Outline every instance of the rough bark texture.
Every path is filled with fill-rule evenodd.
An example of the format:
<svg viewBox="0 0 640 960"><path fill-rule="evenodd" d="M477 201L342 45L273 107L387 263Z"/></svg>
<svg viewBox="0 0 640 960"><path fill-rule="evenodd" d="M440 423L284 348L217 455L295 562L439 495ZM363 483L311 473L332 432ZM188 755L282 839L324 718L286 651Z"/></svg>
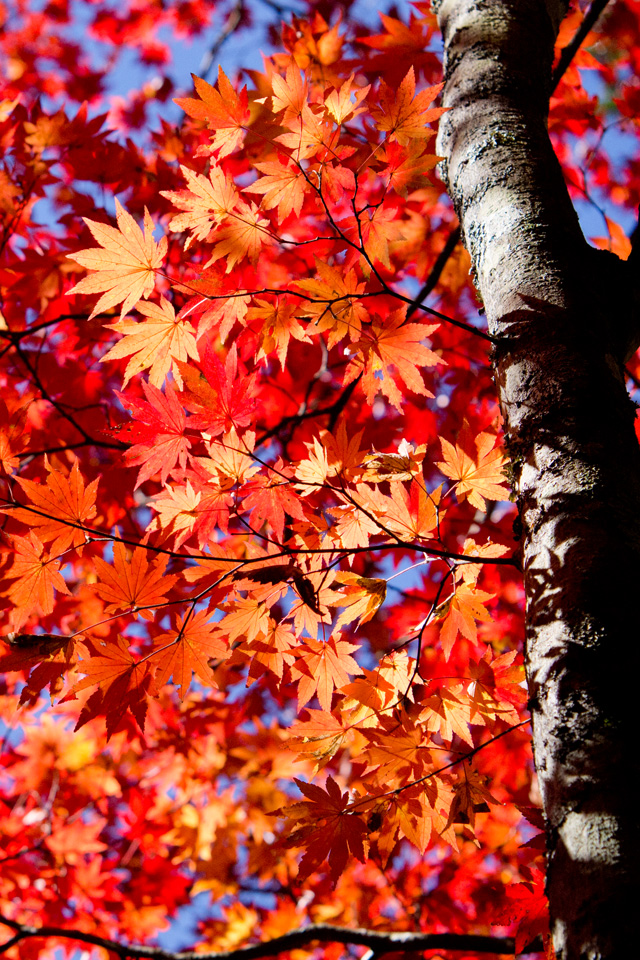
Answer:
<svg viewBox="0 0 640 960"><path fill-rule="evenodd" d="M444 36L446 80L443 104L451 109L441 122L438 152L445 157L444 175L459 216L492 333L498 339L493 358L520 516L527 609L526 658L534 733L534 753L548 828L548 882L554 946L559 960L629 957L638 934L637 898L640 849L635 792L638 774L638 612L640 596L640 452L634 431L634 408L625 389L622 363L638 342L638 318L630 267L612 255L590 249L582 234L546 131L553 44L566 4L557 0L442 0L434 4Z"/></svg>

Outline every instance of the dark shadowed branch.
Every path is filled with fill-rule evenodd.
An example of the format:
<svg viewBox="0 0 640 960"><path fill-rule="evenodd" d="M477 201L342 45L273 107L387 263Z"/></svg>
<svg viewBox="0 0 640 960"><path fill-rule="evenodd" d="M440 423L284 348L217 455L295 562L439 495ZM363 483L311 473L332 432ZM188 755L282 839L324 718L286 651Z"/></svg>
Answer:
<svg viewBox="0 0 640 960"><path fill-rule="evenodd" d="M0 947L0 953L24 940L37 937L73 940L101 947L112 952L124 960L131 958L151 958L155 960L257 960L295 949L320 943L337 943L367 947L377 958L392 953L418 953L434 949L497 954L515 954L514 938L442 933L432 934L398 931L386 932L345 928L327 924L317 924L295 930L265 942L238 948L230 951L208 952L187 951L175 953L155 947L128 945L80 931L67 930L51 926L31 927L0 917L0 922L14 931L14 936ZM537 940L527 948L527 952L539 952L543 946Z"/></svg>

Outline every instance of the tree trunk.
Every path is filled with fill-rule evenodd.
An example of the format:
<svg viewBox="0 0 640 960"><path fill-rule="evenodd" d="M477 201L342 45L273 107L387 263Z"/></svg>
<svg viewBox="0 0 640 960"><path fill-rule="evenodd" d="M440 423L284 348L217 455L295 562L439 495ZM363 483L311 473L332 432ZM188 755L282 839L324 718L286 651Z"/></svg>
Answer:
<svg viewBox="0 0 640 960"><path fill-rule="evenodd" d="M522 531L524 576L527 605L525 651L534 736L534 757L548 827L548 888L554 946L559 960L629 957L638 938L637 896L640 855L634 785L640 783L635 730L638 671L638 595L640 591L640 452L634 430L634 406L626 393L623 364L638 344L638 313L631 268L609 253L593 250L583 237L546 130L554 40L567 5L559 0L440 0L434 4L444 36L446 83L438 148L446 182L457 211L495 344L493 360Z"/></svg>

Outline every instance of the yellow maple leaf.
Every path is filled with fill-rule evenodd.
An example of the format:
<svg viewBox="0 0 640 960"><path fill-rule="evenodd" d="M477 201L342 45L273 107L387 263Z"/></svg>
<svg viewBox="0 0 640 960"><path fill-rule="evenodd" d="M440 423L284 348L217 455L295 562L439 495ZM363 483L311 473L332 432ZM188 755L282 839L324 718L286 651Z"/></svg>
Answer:
<svg viewBox="0 0 640 960"><path fill-rule="evenodd" d="M157 244L153 238L154 225L147 209L145 211L143 232L131 215L127 213L116 198L117 229L107 224L84 218L93 236L100 243L100 248L88 248L67 256L94 273L80 281L67 293L102 294L89 319L121 302L121 318L142 298L148 298L154 287L156 270L161 267L167 248L167 240L165 236Z"/></svg>
<svg viewBox="0 0 640 960"><path fill-rule="evenodd" d="M141 323L127 318L106 326L123 335L124 339L112 347L100 362L131 356L125 371L123 386L136 374L149 367L149 382L157 387L161 387L170 368L179 387L183 385L177 361L186 361L188 357L199 360L194 327L189 322L177 317L172 304L162 297L160 303L140 302L136 309L149 319Z"/></svg>

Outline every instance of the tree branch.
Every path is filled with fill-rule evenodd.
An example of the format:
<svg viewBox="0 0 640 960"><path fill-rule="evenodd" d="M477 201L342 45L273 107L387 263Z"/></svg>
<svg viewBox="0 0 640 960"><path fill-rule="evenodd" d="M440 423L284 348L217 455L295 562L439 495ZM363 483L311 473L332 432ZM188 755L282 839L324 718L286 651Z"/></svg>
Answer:
<svg viewBox="0 0 640 960"><path fill-rule="evenodd" d="M558 62L552 73L551 81L553 93L585 38L598 19L609 0L593 0L591 5L578 29L569 43L562 51Z"/></svg>
<svg viewBox="0 0 640 960"><path fill-rule="evenodd" d="M34 927L20 924L0 916L0 922L13 930L16 935L0 947L0 954L23 940L38 937L52 937L74 940L104 948L116 954L124 960L136 958L150 958L154 960L257 960L305 946L320 943L337 943L367 947L378 957L391 953L419 953L426 950L437 949L482 953L515 954L514 938L446 933L431 934L400 931L382 932L358 928L352 929L326 924L309 925L264 942L238 948L230 951L208 952L183 951L171 952L155 947L124 944L88 933L50 926ZM525 952L539 952L543 945L536 939Z"/></svg>

